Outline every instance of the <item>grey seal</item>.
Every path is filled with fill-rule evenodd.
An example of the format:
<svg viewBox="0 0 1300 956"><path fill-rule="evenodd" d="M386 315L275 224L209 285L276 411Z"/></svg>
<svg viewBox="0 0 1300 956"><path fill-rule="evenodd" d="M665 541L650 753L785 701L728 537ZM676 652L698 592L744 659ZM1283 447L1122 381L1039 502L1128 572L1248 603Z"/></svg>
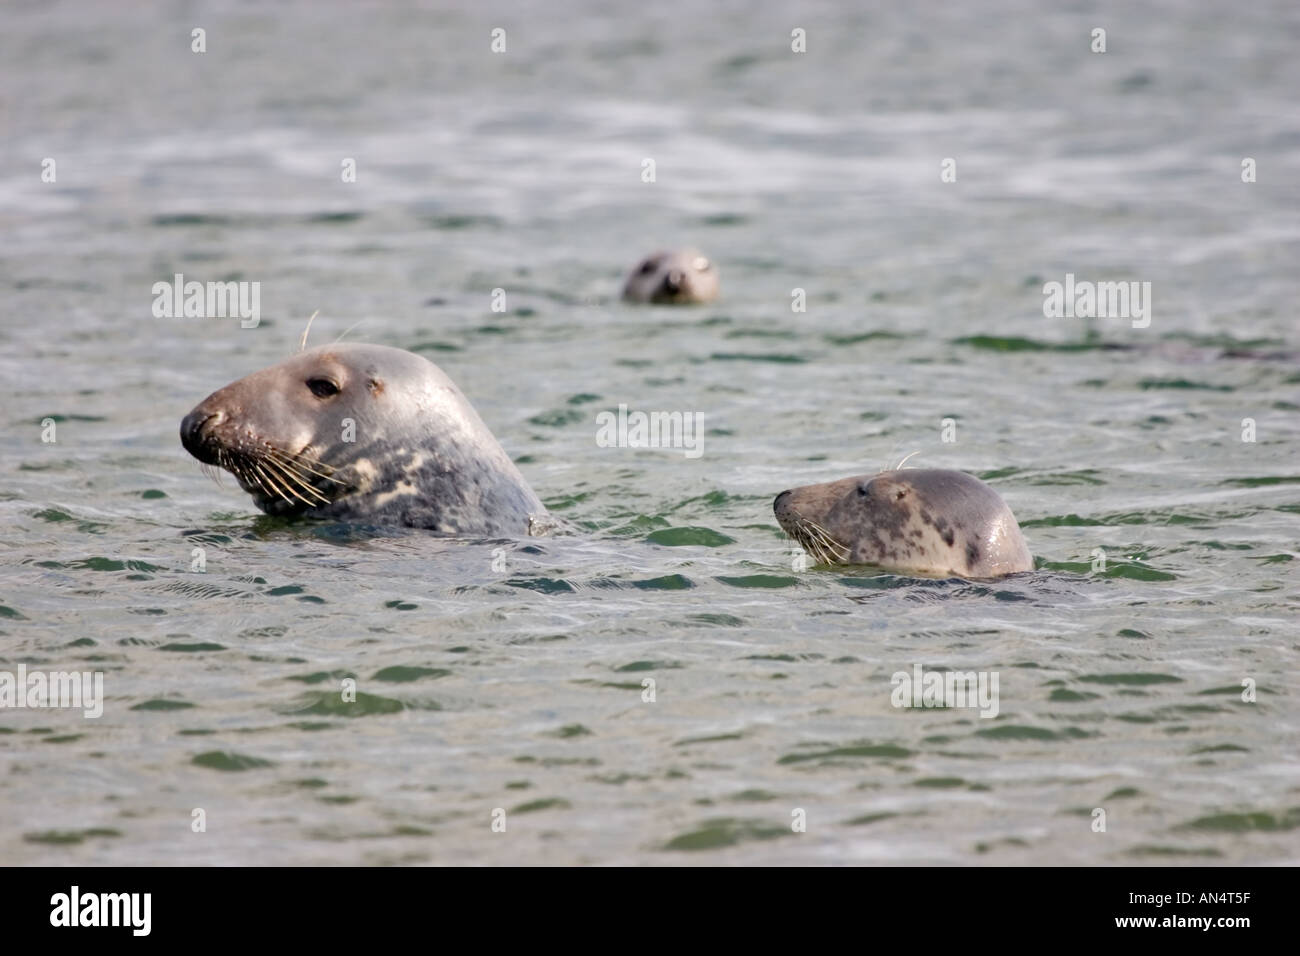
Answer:
<svg viewBox="0 0 1300 956"><path fill-rule="evenodd" d="M782 528L819 562L826 564L869 564L898 573L973 578L993 578L1034 569L1032 558L1014 515L997 492L979 479L959 471L936 469L901 469L783 490L773 502L774 513Z"/></svg>
<svg viewBox="0 0 1300 956"><path fill-rule="evenodd" d="M337 344L309 349L223 387L204 399L181 421L181 444L202 463L229 471L261 510L269 514L406 526L459 535L519 535L549 530L547 510L457 386L432 361L400 349L370 344Z"/></svg>
<svg viewBox="0 0 1300 956"><path fill-rule="evenodd" d="M627 277L622 294L624 299L635 302L658 304L697 304L710 302L717 298L719 287L718 271L712 262L697 250L688 248L674 251L658 251L644 258Z"/></svg>

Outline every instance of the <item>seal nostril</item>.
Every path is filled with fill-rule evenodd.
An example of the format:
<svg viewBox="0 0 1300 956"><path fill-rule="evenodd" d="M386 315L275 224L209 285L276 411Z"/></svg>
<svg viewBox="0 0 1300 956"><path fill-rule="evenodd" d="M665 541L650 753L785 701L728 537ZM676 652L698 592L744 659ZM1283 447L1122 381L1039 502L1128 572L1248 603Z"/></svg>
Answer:
<svg viewBox="0 0 1300 956"><path fill-rule="evenodd" d="M212 412L200 409L196 409L187 415L181 422L180 435L183 446L193 455L201 460L206 460L200 452L204 442L204 428L211 420L220 418L220 413Z"/></svg>

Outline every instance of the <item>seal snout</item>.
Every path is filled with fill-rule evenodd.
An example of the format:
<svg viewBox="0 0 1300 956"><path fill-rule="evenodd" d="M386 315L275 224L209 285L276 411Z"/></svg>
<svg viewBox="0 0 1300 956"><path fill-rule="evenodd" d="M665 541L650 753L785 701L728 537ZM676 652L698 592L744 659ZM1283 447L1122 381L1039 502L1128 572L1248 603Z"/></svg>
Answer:
<svg viewBox="0 0 1300 956"><path fill-rule="evenodd" d="M782 518L788 509L789 499L792 494L792 490L785 490L778 494L774 500L773 507L774 513L778 519Z"/></svg>
<svg viewBox="0 0 1300 956"><path fill-rule="evenodd" d="M180 438L185 449L194 457L206 464L217 464L217 458L208 440L210 433L209 424L215 420L219 422L224 416L220 411L212 411L200 406L184 417L180 429Z"/></svg>

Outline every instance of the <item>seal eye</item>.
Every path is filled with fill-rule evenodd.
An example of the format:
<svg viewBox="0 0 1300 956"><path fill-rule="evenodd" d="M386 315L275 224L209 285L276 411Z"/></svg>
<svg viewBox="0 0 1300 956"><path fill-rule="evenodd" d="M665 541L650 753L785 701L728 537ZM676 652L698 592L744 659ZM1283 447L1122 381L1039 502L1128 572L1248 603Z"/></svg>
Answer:
<svg viewBox="0 0 1300 956"><path fill-rule="evenodd" d="M870 482L864 482L858 485L857 492L860 497L867 497L870 493Z"/></svg>
<svg viewBox="0 0 1300 956"><path fill-rule="evenodd" d="M657 267L655 260L646 260L641 266L639 272L643 275L647 275L654 272Z"/></svg>
<svg viewBox="0 0 1300 956"><path fill-rule="evenodd" d="M903 499L906 495L906 489L902 488L899 488L896 494L896 499Z"/></svg>
<svg viewBox="0 0 1300 956"><path fill-rule="evenodd" d="M327 398L339 393L340 389L335 383L325 378L314 378L307 381L308 388L319 398Z"/></svg>

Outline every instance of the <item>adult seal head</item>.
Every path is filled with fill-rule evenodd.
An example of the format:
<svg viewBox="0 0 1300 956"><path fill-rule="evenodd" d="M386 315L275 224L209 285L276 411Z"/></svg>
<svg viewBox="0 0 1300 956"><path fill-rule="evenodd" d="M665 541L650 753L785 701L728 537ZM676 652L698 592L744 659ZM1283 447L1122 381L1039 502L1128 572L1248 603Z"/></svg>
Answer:
<svg viewBox="0 0 1300 956"><path fill-rule="evenodd" d="M184 418L179 431L184 448L203 463L227 469L264 512L376 524L396 524L461 535L522 535L546 525L547 513L541 502L459 389L437 366L422 357L400 349L369 344L339 344L309 349L215 391Z"/></svg>
<svg viewBox="0 0 1300 956"><path fill-rule="evenodd" d="M657 304L697 304L710 302L717 298L719 287L718 272L710 260L693 248L674 251L660 251L647 256L634 268L625 281L622 296L627 301Z"/></svg>
<svg viewBox="0 0 1300 956"><path fill-rule="evenodd" d="M854 477L783 491L774 501L774 512L781 527L821 564L868 564L903 574L992 578L1033 569L1032 559L1016 519L998 493L977 478L958 471L933 469L904 469Z"/></svg>

